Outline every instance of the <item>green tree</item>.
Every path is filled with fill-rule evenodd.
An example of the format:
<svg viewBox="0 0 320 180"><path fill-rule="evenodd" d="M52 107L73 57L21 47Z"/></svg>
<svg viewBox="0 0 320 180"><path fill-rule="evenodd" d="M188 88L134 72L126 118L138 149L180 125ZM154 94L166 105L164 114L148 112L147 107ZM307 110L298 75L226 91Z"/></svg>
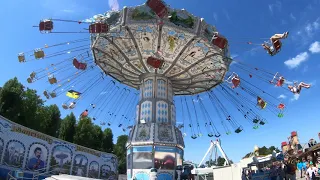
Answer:
<svg viewBox="0 0 320 180"><path fill-rule="evenodd" d="M40 110L43 106L44 101L37 95L37 91L33 90L28 88L24 93L23 100L23 104L22 115L26 122L26 126L35 130L40 131L41 129L41 124L38 122L41 122L41 119L38 118L40 115L41 110Z"/></svg>
<svg viewBox="0 0 320 180"><path fill-rule="evenodd" d="M103 133L100 126L96 125L95 124L92 128L92 139L91 143L90 148L97 150L101 150L102 148Z"/></svg>
<svg viewBox="0 0 320 180"><path fill-rule="evenodd" d="M92 143L92 139L93 125L90 118L88 117L84 117L86 118L81 118L81 119L76 127L76 130L74 138L74 143L80 145L87 147L90 147Z"/></svg>
<svg viewBox="0 0 320 180"><path fill-rule="evenodd" d="M76 122L76 118L73 113L71 113L68 115L62 120L59 132L59 138L66 141L71 142L73 142L73 139L75 134Z"/></svg>
<svg viewBox="0 0 320 180"><path fill-rule="evenodd" d="M0 95L0 114L14 122L18 123L22 125L27 125L27 123L26 119L22 118L23 116L22 112L23 106L23 101L24 89L23 85L19 82L17 78L15 77L14 79L10 79L10 80L6 82L2 88Z"/></svg>
<svg viewBox="0 0 320 180"><path fill-rule="evenodd" d="M217 158L217 166L224 166L225 160L225 159L220 156Z"/></svg>
<svg viewBox="0 0 320 180"><path fill-rule="evenodd" d="M110 128L106 128L103 133L102 149L105 152L112 153L113 151L114 146L113 141L113 134L111 129Z"/></svg>
<svg viewBox="0 0 320 180"><path fill-rule="evenodd" d="M118 158L119 162L119 164L118 169L119 173L125 173L126 171L126 143L128 140L128 136L126 135L120 135L122 136L118 136L116 145L114 147L114 151Z"/></svg>
<svg viewBox="0 0 320 180"><path fill-rule="evenodd" d="M58 131L60 126L61 120L60 116L61 116L59 108L58 109L57 105L52 105L44 107L40 110L40 117L42 120L40 124L41 128L41 132L54 137L58 137Z"/></svg>

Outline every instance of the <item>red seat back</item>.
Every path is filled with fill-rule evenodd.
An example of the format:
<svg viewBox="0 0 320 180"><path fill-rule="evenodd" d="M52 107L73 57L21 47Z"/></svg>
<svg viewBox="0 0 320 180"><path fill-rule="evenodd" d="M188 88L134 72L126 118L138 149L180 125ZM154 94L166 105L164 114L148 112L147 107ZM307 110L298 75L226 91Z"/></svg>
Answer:
<svg viewBox="0 0 320 180"><path fill-rule="evenodd" d="M92 33L107 33L109 29L108 30L108 25L103 23L93 23L95 24L91 24L89 27L89 32Z"/></svg>
<svg viewBox="0 0 320 180"><path fill-rule="evenodd" d="M211 43L216 46L217 46L222 49L224 49L227 45L228 42L226 38L223 37L218 35L214 35L214 38L212 38L212 42Z"/></svg>
<svg viewBox="0 0 320 180"><path fill-rule="evenodd" d="M148 64L153 67L156 68L161 68L161 66L162 66L164 61L153 57L148 57L147 61L147 65Z"/></svg>
<svg viewBox="0 0 320 180"><path fill-rule="evenodd" d="M275 40L274 42L273 40L273 45L276 51L279 51L280 50L282 45L281 41L277 40Z"/></svg>
<svg viewBox="0 0 320 180"><path fill-rule="evenodd" d="M232 84L233 84L235 88L239 86L240 82L241 81L237 78L232 78Z"/></svg>
<svg viewBox="0 0 320 180"><path fill-rule="evenodd" d="M86 69L87 65L86 63L79 63L79 69L84 70Z"/></svg>
<svg viewBox="0 0 320 180"><path fill-rule="evenodd" d="M167 14L168 13L167 8L163 1L161 0L148 0L146 4L148 4L146 5L150 7L150 9L151 9L161 18L165 17Z"/></svg>
<svg viewBox="0 0 320 180"><path fill-rule="evenodd" d="M47 20L45 21L41 21L39 24L39 30L42 31L51 31L53 28L53 22L51 20Z"/></svg>
<svg viewBox="0 0 320 180"><path fill-rule="evenodd" d="M75 68L79 69L80 64L76 58L73 59L73 64Z"/></svg>

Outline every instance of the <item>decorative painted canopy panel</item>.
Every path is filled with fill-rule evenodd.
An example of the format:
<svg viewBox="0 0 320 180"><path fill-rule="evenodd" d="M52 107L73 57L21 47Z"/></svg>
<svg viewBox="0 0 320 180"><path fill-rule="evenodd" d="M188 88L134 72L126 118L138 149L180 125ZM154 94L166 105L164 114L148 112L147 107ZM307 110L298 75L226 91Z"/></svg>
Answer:
<svg viewBox="0 0 320 180"><path fill-rule="evenodd" d="M141 82L139 78L142 74L153 73L164 75L171 80L174 94L177 95L196 94L210 89L221 83L231 62L228 53L228 48L223 49L211 44L212 35L217 31L215 27L206 23L203 19L196 17L184 10L179 10L168 8L169 12L169 16L160 20L154 12L146 5L136 6L138 7L126 8L118 12L112 12L104 14L103 20L109 24L110 28L109 33L102 33L98 35L92 35L92 49L95 57L95 61L104 72L121 82L139 90ZM162 65L157 68L146 62L149 57L156 59Z"/></svg>

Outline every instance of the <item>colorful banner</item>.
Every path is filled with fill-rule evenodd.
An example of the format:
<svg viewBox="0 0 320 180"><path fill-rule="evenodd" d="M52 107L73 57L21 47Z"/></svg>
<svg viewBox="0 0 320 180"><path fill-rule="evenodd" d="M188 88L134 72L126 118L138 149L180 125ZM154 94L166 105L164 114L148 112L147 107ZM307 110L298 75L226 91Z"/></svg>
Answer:
<svg viewBox="0 0 320 180"><path fill-rule="evenodd" d="M132 158L134 163L133 164L133 169L148 169L152 168L152 158L153 160L152 146L144 146L140 147L134 147L133 149Z"/></svg>
<svg viewBox="0 0 320 180"><path fill-rule="evenodd" d="M154 164L155 168L165 170L174 170L175 164L175 156L177 149L173 147L158 146L156 147L155 148L155 155Z"/></svg>

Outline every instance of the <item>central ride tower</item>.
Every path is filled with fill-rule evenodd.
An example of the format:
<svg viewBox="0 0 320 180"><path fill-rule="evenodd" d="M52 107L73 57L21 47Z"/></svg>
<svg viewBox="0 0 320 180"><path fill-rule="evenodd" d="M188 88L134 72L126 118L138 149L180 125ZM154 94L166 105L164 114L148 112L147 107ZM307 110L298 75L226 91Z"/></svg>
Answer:
<svg viewBox="0 0 320 180"><path fill-rule="evenodd" d="M95 20L108 25L109 31L106 33L92 34L92 43L91 47L95 62L105 73L122 83L136 89L140 90L140 100L136 107L135 123L131 128L127 146L127 171L128 179L134 178L141 179L150 179L152 175L151 168L158 169L157 178L162 179L174 180L176 167L183 163L184 143L182 133L176 125L176 110L173 97L177 95L193 95L210 90L222 82L231 62L228 51L227 40L219 34L214 26L207 24L204 20L189 13L185 10L172 9L165 6L150 6L149 2L162 2L158 0L151 0L143 5L129 8L125 7L120 11L114 11L95 16ZM169 16L160 18L152 7L160 7L165 8ZM160 9L161 13L165 12Z"/></svg>

